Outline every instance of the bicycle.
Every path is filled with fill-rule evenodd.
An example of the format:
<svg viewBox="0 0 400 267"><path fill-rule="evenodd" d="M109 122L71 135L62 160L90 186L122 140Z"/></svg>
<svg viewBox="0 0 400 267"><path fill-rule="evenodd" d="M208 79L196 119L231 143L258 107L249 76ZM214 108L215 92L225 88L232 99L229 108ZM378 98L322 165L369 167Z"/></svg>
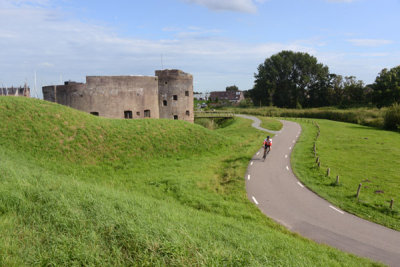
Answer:
<svg viewBox="0 0 400 267"><path fill-rule="evenodd" d="M264 148L263 161L265 161L266 157L269 153L270 152L270 148L268 147L266 147Z"/></svg>

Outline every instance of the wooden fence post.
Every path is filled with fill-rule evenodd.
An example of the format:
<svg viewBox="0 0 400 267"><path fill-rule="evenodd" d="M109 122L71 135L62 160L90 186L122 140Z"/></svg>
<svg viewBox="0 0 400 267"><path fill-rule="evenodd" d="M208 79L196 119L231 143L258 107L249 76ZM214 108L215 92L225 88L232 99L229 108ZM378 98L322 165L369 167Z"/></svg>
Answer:
<svg viewBox="0 0 400 267"><path fill-rule="evenodd" d="M327 171L327 175L329 178L330 174L330 168L328 168Z"/></svg>
<svg viewBox="0 0 400 267"><path fill-rule="evenodd" d="M362 184L360 183L358 187L356 198L357 198L358 200L359 196L361 190Z"/></svg>
<svg viewBox="0 0 400 267"><path fill-rule="evenodd" d="M393 205L394 201L395 200L391 199L390 204L390 209L393 209Z"/></svg>
<svg viewBox="0 0 400 267"><path fill-rule="evenodd" d="M337 175L336 180L336 185L340 184L339 183L339 175Z"/></svg>
<svg viewBox="0 0 400 267"><path fill-rule="evenodd" d="M321 162L318 162L318 167L322 166L321 165Z"/></svg>
<svg viewBox="0 0 400 267"><path fill-rule="evenodd" d="M317 157L316 162L317 164L319 161L319 157Z"/></svg>

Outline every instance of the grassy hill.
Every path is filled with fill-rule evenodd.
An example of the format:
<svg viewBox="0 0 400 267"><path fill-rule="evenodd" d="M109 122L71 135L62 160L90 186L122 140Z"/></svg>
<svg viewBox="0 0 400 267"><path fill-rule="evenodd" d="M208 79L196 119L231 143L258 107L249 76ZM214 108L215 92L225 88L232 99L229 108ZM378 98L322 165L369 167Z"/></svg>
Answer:
<svg viewBox="0 0 400 267"><path fill-rule="evenodd" d="M235 266L370 266L371 262L307 240L290 233L261 214L257 208L247 200L243 178L249 159L259 147L264 134L251 128L250 121L237 119L227 127L212 131L199 126L180 121L164 120L114 120L96 117L59 105L38 100L12 97L0 97L0 237L0 266L10 266L61 265L65 266L86 265L161 266L194 266L198 265Z"/></svg>

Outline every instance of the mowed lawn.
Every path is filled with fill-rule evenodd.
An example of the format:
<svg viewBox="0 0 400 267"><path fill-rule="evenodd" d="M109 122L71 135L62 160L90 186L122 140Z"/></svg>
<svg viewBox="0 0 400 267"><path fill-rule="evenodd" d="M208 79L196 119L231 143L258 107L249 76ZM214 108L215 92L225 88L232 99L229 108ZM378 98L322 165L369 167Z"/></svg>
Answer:
<svg viewBox="0 0 400 267"><path fill-rule="evenodd" d="M278 119L276 119L268 117L257 116L257 118L261 120L261 125L259 125L265 129L271 130L273 131L277 131L281 130L283 125L282 124Z"/></svg>
<svg viewBox="0 0 400 267"><path fill-rule="evenodd" d="M295 120L301 124L303 132L292 154L292 166L298 178L319 195L343 209L351 213L394 229L400 230L400 133L376 129L355 124L336 122L327 120L300 119ZM317 122L320 127L320 135L316 142L316 151L322 166L318 168L314 157L313 146L317 133L317 127L311 122ZM360 183L362 185L358 201L355 197ZM327 178L327 168L330 168L330 176ZM337 175L339 178L339 185L335 184ZM390 203L393 198L393 208L390 210Z"/></svg>
<svg viewBox="0 0 400 267"><path fill-rule="evenodd" d="M213 131L200 126L181 121L165 120L113 120L97 117L59 105L33 99L0 96L0 266L377 266L372 262L310 241L290 232L266 217L246 197L244 176L249 160L258 149L265 133L253 129L249 120L236 119L226 127Z"/></svg>

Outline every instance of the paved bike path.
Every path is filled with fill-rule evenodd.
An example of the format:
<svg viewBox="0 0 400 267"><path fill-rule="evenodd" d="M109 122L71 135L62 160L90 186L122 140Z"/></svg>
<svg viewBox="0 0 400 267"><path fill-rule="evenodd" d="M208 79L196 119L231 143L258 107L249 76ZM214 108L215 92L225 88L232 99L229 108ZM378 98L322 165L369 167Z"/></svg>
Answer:
<svg viewBox="0 0 400 267"><path fill-rule="evenodd" d="M295 144L301 133L301 128L299 124L287 121L282 121L284 127L273 138L273 146L265 161L262 161L262 149L252 158L245 177L246 181L246 187L249 200L256 204L264 214L280 223L292 231L298 233L319 243L323 243L351 253L385 263L391 266L400 266L400 232L393 230L357 217L339 209L306 188L296 177L291 170L290 155ZM255 121L254 126L259 129L272 133L274 132L260 127L258 118L242 115L236 115Z"/></svg>

